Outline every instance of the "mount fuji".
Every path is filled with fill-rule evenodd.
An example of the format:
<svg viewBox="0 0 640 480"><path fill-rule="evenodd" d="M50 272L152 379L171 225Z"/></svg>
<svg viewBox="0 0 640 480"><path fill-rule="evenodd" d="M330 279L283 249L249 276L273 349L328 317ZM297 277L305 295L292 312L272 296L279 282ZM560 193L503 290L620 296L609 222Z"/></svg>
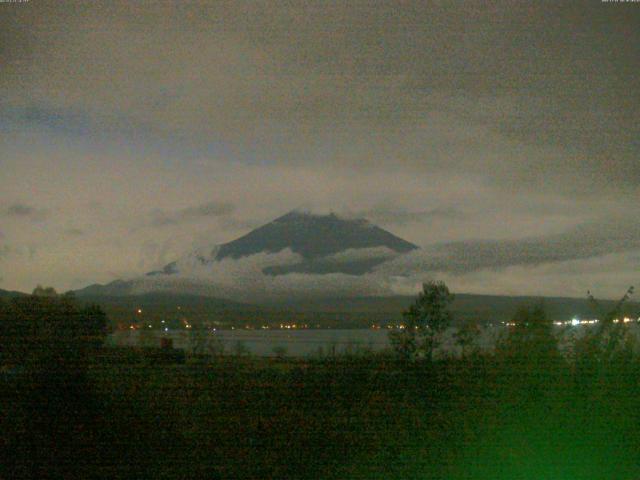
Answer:
<svg viewBox="0 0 640 480"><path fill-rule="evenodd" d="M340 295L343 287L358 290L356 294L380 294L382 291L370 291L370 286L357 284L365 283L363 277L381 264L418 249L415 245L363 219L343 218L333 213L321 215L294 210L232 241L207 249L192 252L160 269L130 280L117 280L105 285L92 285L76 292L81 295L126 295L161 292L202 295L244 300L255 297L268 298L274 296L311 296L325 294Z"/></svg>

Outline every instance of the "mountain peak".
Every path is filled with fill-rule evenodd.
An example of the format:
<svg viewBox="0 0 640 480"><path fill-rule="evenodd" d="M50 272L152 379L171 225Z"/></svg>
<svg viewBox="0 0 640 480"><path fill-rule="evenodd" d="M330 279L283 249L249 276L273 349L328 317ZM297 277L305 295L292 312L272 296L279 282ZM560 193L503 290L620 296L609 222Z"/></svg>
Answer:
<svg viewBox="0 0 640 480"><path fill-rule="evenodd" d="M233 241L220 245L207 252L195 251L167 265L163 269L149 273L144 277L125 282L117 281L105 286L93 286L85 288L82 294L136 294L160 291L165 292L229 296L235 298L245 298L247 291L267 297L278 293L278 282L274 282L274 291L270 291L271 282L265 279L262 275L277 276L295 273L317 276L311 281L324 286L312 288L337 288L341 280L324 275L329 274L363 275L371 271L377 266L402 254L415 250L417 246L363 219L351 219L342 217L334 213L319 214L296 210L289 212Z"/></svg>
<svg viewBox="0 0 640 480"><path fill-rule="evenodd" d="M334 213L318 214L294 210L233 241L220 246L216 255L217 261L228 257L238 258L258 253L275 253L289 248L307 261L314 260L348 250L357 249L367 249L385 247L397 253L404 253L419 247L371 224L366 219L344 219Z"/></svg>
<svg viewBox="0 0 640 480"><path fill-rule="evenodd" d="M272 221L272 223L286 223L309 222L334 221L353 221L365 224L370 223L364 219L348 219L341 216L332 211L328 213L318 213L307 210L299 209L294 209Z"/></svg>

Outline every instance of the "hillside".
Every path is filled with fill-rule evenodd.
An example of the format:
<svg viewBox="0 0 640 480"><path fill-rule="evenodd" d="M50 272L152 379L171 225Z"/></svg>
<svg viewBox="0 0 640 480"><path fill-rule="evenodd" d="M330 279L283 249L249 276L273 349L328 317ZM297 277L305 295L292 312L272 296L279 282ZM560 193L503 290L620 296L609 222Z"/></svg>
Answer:
<svg viewBox="0 0 640 480"><path fill-rule="evenodd" d="M0 289L0 298L3 299L26 295L26 293L15 291L11 291Z"/></svg>

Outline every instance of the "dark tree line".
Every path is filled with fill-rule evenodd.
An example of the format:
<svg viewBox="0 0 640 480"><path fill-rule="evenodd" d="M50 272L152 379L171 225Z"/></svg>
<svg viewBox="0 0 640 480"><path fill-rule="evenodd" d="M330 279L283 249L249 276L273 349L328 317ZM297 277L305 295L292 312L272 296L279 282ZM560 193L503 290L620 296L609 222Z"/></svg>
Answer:
<svg viewBox="0 0 640 480"><path fill-rule="evenodd" d="M403 329L390 332L390 339L397 356L406 361L434 361L434 351L438 348L443 332L452 325L453 315L449 309L454 297L444 282L427 281L412 305L403 312ZM560 358L560 338L567 330L556 329L542 302L534 305L522 305L517 309L509 323L509 327L498 340L493 353L499 357L521 363L547 363ZM629 288L612 309L605 311L589 291L588 296L594 315L599 321L597 327L586 330L579 338L575 337L570 338L569 355L574 362L590 358L602 364L621 356L633 354L634 340L623 320L625 307L634 292L633 286ZM475 347L481 330L477 325L467 324L458 327L455 337L462 351L463 356Z"/></svg>
<svg viewBox="0 0 640 480"><path fill-rule="evenodd" d="M51 288L37 287L31 295L21 296L0 302L0 379L3 389L1 401L4 408L10 409L6 417L0 414L0 424L5 440L0 457L0 478L70 478L71 472L77 472L77 466L99 458L93 438L94 431L102 412L89 381L88 369L93 357L108 333L106 316L100 307L82 305L70 294L59 295Z"/></svg>
<svg viewBox="0 0 640 480"><path fill-rule="evenodd" d="M51 288L45 288L38 286L31 295L17 297L4 301L0 301L0 362L6 366L26 368L30 371L72 368L79 369L86 362L92 351L101 346L108 332L107 318L101 307L94 305L82 306L71 293L59 295Z"/></svg>

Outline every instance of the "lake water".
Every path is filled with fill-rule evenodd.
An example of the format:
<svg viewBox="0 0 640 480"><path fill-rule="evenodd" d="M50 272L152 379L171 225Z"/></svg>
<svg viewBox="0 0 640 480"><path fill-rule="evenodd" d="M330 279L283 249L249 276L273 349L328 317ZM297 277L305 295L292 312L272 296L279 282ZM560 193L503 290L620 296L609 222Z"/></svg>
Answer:
<svg viewBox="0 0 640 480"><path fill-rule="evenodd" d="M182 348L189 352L195 351L213 351L234 354L241 350L259 356L274 356L278 354L300 357L315 355L326 355L364 352L369 351L378 352L390 349L389 330L385 329L299 329L295 330L277 329L258 329L254 330L236 329L211 331L203 334L192 331L177 331L165 333L157 331L145 332L142 336L139 330L118 331L109 336L108 344L123 346L160 345L160 338L172 338L174 348ZM504 327L489 327L483 330L478 343L483 348L490 348ZM453 338L455 330L451 329L443 335L442 349L454 354L458 349Z"/></svg>
<svg viewBox="0 0 640 480"><path fill-rule="evenodd" d="M181 348L188 352L235 354L240 352L260 356L271 356L282 355L300 357L316 355L336 355L369 351L380 352L390 348L389 329L258 329L254 330L236 329L232 330L200 331L186 330L169 332L151 331L142 333L138 330L117 331L108 337L107 344L122 346L159 346L162 338L171 338L175 348ZM482 329L476 343L480 349L489 350L493 348L498 337L507 331L505 326L489 326ZM583 334L593 326L578 325L580 326L557 327L561 341L560 347L563 351L571 338ZM443 353L455 355L459 354L460 350L455 341L455 328L449 328L442 336L439 350ZM629 330L636 340L636 345L640 345L640 325L634 322L628 325Z"/></svg>

